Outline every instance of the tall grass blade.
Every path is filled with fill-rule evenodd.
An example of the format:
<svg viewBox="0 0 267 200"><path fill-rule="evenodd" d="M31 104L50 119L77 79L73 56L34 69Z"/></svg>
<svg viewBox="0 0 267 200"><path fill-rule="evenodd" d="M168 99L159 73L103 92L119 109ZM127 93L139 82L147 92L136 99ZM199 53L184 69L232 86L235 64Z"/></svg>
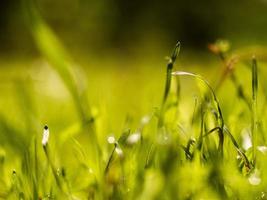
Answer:
<svg viewBox="0 0 267 200"><path fill-rule="evenodd" d="M166 101L170 90L171 82L172 77L171 76L172 71L174 63L175 63L176 59L179 54L181 45L178 41L172 53L171 57L167 66L166 79L164 94L163 99L163 103L164 105Z"/></svg>
<svg viewBox="0 0 267 200"><path fill-rule="evenodd" d="M178 55L179 55L181 44L182 43L178 42L177 43L174 49L167 65L166 77L165 88L162 103L160 111L159 121L158 126L161 127L163 123L164 114L165 106L167 99L168 96L170 91L172 76L171 74L173 69L174 64ZM180 86L176 87L179 88L179 87Z"/></svg>
<svg viewBox="0 0 267 200"><path fill-rule="evenodd" d="M253 163L254 165L256 161L257 142L258 134L258 125L257 106L257 102L258 84L258 75L257 62L255 57L253 57L252 62L252 123L251 127L252 139L253 153L252 151Z"/></svg>

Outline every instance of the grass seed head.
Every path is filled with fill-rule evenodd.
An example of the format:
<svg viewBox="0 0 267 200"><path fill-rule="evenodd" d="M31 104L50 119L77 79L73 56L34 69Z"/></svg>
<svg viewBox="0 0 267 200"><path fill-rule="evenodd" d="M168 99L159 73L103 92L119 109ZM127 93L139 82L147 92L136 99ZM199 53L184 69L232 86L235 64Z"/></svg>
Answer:
<svg viewBox="0 0 267 200"><path fill-rule="evenodd" d="M42 141L42 145L45 146L47 145L49 138L49 129L47 125L45 125L44 128Z"/></svg>

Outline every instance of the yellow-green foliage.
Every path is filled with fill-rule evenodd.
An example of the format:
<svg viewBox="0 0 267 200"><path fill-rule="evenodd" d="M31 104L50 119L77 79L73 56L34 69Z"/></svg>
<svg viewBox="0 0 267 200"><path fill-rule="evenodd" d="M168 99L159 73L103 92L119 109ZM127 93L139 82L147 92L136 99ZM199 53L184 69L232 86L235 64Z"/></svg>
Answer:
<svg viewBox="0 0 267 200"><path fill-rule="evenodd" d="M179 60L180 42L176 45L167 63L167 67L159 65L156 69L141 67L150 63L145 56L138 68L115 67L105 68L105 59L93 62L95 67L87 68L79 67L50 28L45 23L34 9L26 5L26 11L30 29L42 59L24 64L29 66L29 63L38 67L16 67L13 60L14 68L22 71L2 69L0 78L8 77L5 81L5 85L0 85L2 95L0 101L0 199L146 199L266 199L267 187L267 171L265 165L267 161L266 132L266 99L267 89L265 85L266 71L264 51L255 52L258 63L247 50L234 52L227 41L220 41L210 46L210 50L218 57L216 72L211 68L203 69L202 73L186 72L174 64ZM49 143L42 145L43 125L49 125Z"/></svg>

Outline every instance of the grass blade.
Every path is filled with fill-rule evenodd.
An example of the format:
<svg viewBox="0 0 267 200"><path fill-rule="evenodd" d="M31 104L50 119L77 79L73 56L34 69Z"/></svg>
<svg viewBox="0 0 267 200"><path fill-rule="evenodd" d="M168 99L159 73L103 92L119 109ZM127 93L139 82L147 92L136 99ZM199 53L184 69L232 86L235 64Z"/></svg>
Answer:
<svg viewBox="0 0 267 200"><path fill-rule="evenodd" d="M180 51L180 46L181 46L180 42L177 42L177 43L174 49L171 57L167 66L166 81L165 85L165 89L163 98L163 102L162 104L164 105L166 101L170 90L171 82L171 75L173 67L173 66Z"/></svg>
<svg viewBox="0 0 267 200"><path fill-rule="evenodd" d="M159 127L161 127L163 123L163 118L165 107L166 102L170 91L172 77L172 73L173 67L177 57L179 54L181 45L178 41L174 49L167 65L166 80L165 84L165 88L164 92L163 99L160 111L159 122Z"/></svg>
<svg viewBox="0 0 267 200"><path fill-rule="evenodd" d="M256 156L257 140L258 134L257 136L258 125L257 108L257 101L258 83L258 77L257 62L255 58L256 57L253 57L252 62L252 124L251 128L252 138L252 143L253 149L252 154L253 160L253 164L255 164L256 160Z"/></svg>
<svg viewBox="0 0 267 200"><path fill-rule="evenodd" d="M206 80L201 76L197 74L181 71L175 71L177 72L173 72L172 75L177 76L190 76L195 78L205 83L205 84L209 89L211 93L217 110L218 114L220 127L223 128L224 124L224 122L221 110L219 104L219 100L218 102L217 98L213 89L207 80Z"/></svg>

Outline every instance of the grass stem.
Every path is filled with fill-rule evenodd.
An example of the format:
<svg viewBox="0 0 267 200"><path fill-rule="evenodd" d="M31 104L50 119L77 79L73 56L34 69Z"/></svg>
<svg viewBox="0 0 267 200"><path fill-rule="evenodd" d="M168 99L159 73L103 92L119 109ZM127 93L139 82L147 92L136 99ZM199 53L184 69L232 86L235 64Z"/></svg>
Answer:
<svg viewBox="0 0 267 200"><path fill-rule="evenodd" d="M257 62L254 56L252 59L252 123L251 127L252 139L252 146L253 150L252 153L253 163L255 166L256 160L256 156L257 146L258 129L258 125L257 106L257 102L258 84L258 77Z"/></svg>

